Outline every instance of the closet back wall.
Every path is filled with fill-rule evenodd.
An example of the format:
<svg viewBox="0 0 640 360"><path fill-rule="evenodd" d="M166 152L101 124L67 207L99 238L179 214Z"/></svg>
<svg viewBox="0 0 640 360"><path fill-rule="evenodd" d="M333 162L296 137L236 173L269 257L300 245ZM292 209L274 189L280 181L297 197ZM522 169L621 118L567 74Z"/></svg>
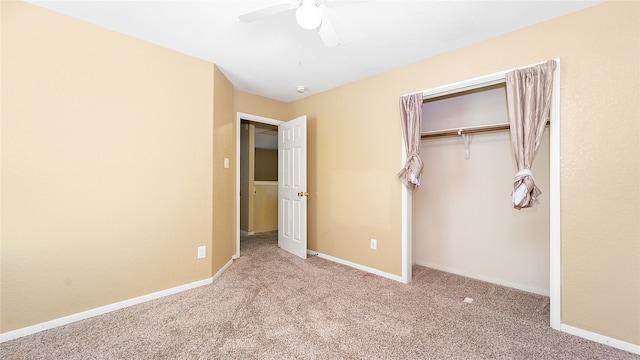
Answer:
<svg viewBox="0 0 640 360"><path fill-rule="evenodd" d="M516 168L508 130L470 135L470 158L465 160L465 148L461 137L428 138L421 141L420 153L425 165L420 189L413 194L413 263L420 265L549 296L549 139L547 128L532 168L538 186L542 191L541 203L537 207L519 210L513 209L510 196ZM504 87L457 96L424 103L422 132L470 126L503 123L508 122Z"/></svg>

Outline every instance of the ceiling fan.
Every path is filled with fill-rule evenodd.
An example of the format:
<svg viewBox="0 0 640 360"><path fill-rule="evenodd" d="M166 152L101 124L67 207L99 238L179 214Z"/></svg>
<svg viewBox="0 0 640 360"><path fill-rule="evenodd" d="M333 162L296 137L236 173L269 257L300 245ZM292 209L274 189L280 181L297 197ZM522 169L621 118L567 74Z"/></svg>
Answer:
<svg viewBox="0 0 640 360"><path fill-rule="evenodd" d="M237 16L241 22L252 22L260 20L267 17L288 11L295 10L295 14L298 25L304 29L317 31L324 44L328 47L340 45L340 39L332 25L328 17L326 11L322 8L331 3L335 3L338 1L322 0L294 0L296 1L276 4Z"/></svg>

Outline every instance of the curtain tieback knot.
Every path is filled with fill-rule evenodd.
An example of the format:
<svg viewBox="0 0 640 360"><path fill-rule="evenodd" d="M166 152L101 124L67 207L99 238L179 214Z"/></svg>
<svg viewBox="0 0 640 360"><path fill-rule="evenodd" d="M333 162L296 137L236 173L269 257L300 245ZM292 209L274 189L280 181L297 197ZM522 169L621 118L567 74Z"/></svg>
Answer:
<svg viewBox="0 0 640 360"><path fill-rule="evenodd" d="M531 170L526 168L521 170L515 175L514 179L517 180L526 176L534 177L533 176L533 174Z"/></svg>
<svg viewBox="0 0 640 360"><path fill-rule="evenodd" d="M512 197L513 204L517 206L520 205L525 198L529 193L535 185L532 171L529 169L522 169L515 175L514 180L514 186L518 183L517 187L513 190ZM526 177L530 177L530 181L525 181Z"/></svg>
<svg viewBox="0 0 640 360"><path fill-rule="evenodd" d="M420 177L423 170L423 163L421 159L417 153L413 152L408 157L405 165L398 174L403 183L410 189L414 189L420 185Z"/></svg>
<svg viewBox="0 0 640 360"><path fill-rule="evenodd" d="M420 176L423 170L423 163L421 159L417 153L413 152L409 156L407 161L406 168L409 172L410 176L409 181L416 185L420 185Z"/></svg>

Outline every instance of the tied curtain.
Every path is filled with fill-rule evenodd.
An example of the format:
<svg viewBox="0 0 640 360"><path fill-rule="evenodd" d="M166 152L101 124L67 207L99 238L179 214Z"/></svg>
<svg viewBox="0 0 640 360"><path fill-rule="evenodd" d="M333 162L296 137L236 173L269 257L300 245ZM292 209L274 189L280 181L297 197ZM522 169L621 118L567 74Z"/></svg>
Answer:
<svg viewBox="0 0 640 360"><path fill-rule="evenodd" d="M518 209L532 207L539 203L538 198L542 193L536 185L531 169L536 151L539 145L550 114L553 74L555 67L555 61L549 59L546 63L523 69L519 69L505 74L509 120L510 124L511 139L518 171L514 178L512 197L514 208Z"/></svg>
<svg viewBox="0 0 640 360"><path fill-rule="evenodd" d="M421 138L420 131L420 127L422 115L422 108L423 98L422 93L415 93L413 94L405 95L400 98L401 119L406 152L407 158L404 166L397 175L407 188L414 190L420 185L420 180L423 169L423 163L419 155L420 140Z"/></svg>

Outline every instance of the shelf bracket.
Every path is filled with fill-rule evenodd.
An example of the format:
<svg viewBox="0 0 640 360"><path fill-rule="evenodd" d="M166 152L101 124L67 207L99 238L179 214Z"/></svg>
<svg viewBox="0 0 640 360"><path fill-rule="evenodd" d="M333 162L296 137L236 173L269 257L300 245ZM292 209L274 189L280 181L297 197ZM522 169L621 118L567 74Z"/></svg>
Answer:
<svg viewBox="0 0 640 360"><path fill-rule="evenodd" d="M469 140L469 136L468 134L464 134L462 129L459 129L458 131L458 135L459 135L462 137L465 149L465 158L466 160L470 159Z"/></svg>

